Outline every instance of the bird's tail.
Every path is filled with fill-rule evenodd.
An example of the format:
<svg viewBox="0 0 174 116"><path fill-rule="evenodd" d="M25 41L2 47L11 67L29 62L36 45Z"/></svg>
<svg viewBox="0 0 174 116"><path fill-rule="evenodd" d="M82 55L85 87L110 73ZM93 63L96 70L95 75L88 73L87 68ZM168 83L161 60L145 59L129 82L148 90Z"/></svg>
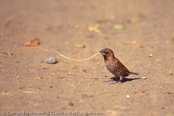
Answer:
<svg viewBox="0 0 174 116"><path fill-rule="evenodd" d="M129 71L130 74L139 75L138 73L130 72Z"/></svg>

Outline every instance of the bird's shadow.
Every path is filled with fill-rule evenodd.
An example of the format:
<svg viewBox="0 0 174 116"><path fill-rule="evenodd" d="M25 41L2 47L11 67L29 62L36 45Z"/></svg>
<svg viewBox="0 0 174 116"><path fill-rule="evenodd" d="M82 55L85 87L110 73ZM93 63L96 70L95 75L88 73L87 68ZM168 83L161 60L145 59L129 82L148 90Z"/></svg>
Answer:
<svg viewBox="0 0 174 116"><path fill-rule="evenodd" d="M122 83L135 80L140 79L142 78L124 78L122 82ZM114 82L112 81L118 82L120 78L118 77L111 77L113 78L110 78L110 80L106 81L103 82Z"/></svg>

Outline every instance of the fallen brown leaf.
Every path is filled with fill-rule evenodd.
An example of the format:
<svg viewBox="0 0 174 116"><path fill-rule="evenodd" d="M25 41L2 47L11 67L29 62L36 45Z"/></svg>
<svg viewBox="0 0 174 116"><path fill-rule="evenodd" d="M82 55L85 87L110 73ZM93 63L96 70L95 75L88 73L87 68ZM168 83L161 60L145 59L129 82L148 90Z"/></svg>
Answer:
<svg viewBox="0 0 174 116"><path fill-rule="evenodd" d="M168 92L166 93L174 95L174 93L172 92Z"/></svg>
<svg viewBox="0 0 174 116"><path fill-rule="evenodd" d="M45 78L43 77L35 77L32 79L40 79L38 80Z"/></svg>
<svg viewBox="0 0 174 116"><path fill-rule="evenodd" d="M139 22L140 19L138 18L134 18L136 17L129 19L128 22L131 23L135 23Z"/></svg>
<svg viewBox="0 0 174 116"><path fill-rule="evenodd" d="M169 75L173 75L171 69L169 72Z"/></svg>
<svg viewBox="0 0 174 116"><path fill-rule="evenodd" d="M98 23L107 23L109 21L106 19L101 19L96 21Z"/></svg>
<svg viewBox="0 0 174 116"><path fill-rule="evenodd" d="M41 39L37 38L36 39L29 41L23 45L31 47L38 46L40 44L40 40Z"/></svg>
<svg viewBox="0 0 174 116"><path fill-rule="evenodd" d="M75 105L72 103L74 102L69 101L68 105L71 106Z"/></svg>
<svg viewBox="0 0 174 116"><path fill-rule="evenodd" d="M174 45L174 38L172 38L172 42Z"/></svg>
<svg viewBox="0 0 174 116"><path fill-rule="evenodd" d="M101 33L101 32L97 27L89 26L87 29L88 31L97 33Z"/></svg>
<svg viewBox="0 0 174 116"><path fill-rule="evenodd" d="M160 109L167 109L169 107L163 107Z"/></svg>
<svg viewBox="0 0 174 116"><path fill-rule="evenodd" d="M6 51L8 52L2 52L5 53L7 55L14 55L12 54L14 53L10 52Z"/></svg>
<svg viewBox="0 0 174 116"><path fill-rule="evenodd" d="M51 69L49 68L42 68L45 69Z"/></svg>
<svg viewBox="0 0 174 116"><path fill-rule="evenodd" d="M138 44L135 45L139 48L143 48L145 46Z"/></svg>
<svg viewBox="0 0 174 116"><path fill-rule="evenodd" d="M57 77L57 79L62 78L66 78L63 76L59 76L61 77Z"/></svg>

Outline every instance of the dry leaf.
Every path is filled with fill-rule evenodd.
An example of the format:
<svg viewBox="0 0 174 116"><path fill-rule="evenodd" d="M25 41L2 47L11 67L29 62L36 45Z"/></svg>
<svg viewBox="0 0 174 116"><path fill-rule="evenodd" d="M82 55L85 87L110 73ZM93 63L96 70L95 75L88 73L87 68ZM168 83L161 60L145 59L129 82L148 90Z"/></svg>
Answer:
<svg viewBox="0 0 174 116"><path fill-rule="evenodd" d="M71 69L73 69L77 68L77 66L72 66Z"/></svg>
<svg viewBox="0 0 174 116"><path fill-rule="evenodd" d="M34 93L35 95L35 92L31 91L22 91L22 93Z"/></svg>
<svg viewBox="0 0 174 116"><path fill-rule="evenodd" d="M101 31L96 27L89 26L87 30L91 32L100 33Z"/></svg>
<svg viewBox="0 0 174 116"><path fill-rule="evenodd" d="M75 47L78 48L85 48L85 45L81 44L76 44Z"/></svg>
<svg viewBox="0 0 174 116"><path fill-rule="evenodd" d="M173 75L171 69L169 72L169 75Z"/></svg>
<svg viewBox="0 0 174 116"><path fill-rule="evenodd" d="M172 38L172 42L174 45L174 38Z"/></svg>
<svg viewBox="0 0 174 116"><path fill-rule="evenodd" d="M160 109L167 109L169 107L163 107ZM168 116L168 115L167 114L167 116Z"/></svg>
<svg viewBox="0 0 174 116"><path fill-rule="evenodd" d="M139 18L132 18L127 21L130 23L135 23L139 22Z"/></svg>
<svg viewBox="0 0 174 116"><path fill-rule="evenodd" d="M18 98L18 96L11 94L10 97L17 98Z"/></svg>
<svg viewBox="0 0 174 116"><path fill-rule="evenodd" d="M29 41L23 45L31 47L38 46L40 44L40 40L41 39L37 38L36 39Z"/></svg>
<svg viewBox="0 0 174 116"><path fill-rule="evenodd" d="M61 76L56 79L61 78L66 78L63 76Z"/></svg>
<svg viewBox="0 0 174 116"><path fill-rule="evenodd" d="M8 52L2 52L5 53L7 55L14 55L12 54L14 53L10 52L6 51Z"/></svg>
<svg viewBox="0 0 174 116"><path fill-rule="evenodd" d="M120 29L120 30L124 29L124 26L122 25L118 25L114 24L113 27L116 29Z"/></svg>
<svg viewBox="0 0 174 116"><path fill-rule="evenodd" d="M51 69L49 68L42 68L45 69Z"/></svg>
<svg viewBox="0 0 174 116"><path fill-rule="evenodd" d="M72 103L74 102L69 101L68 105L71 106L75 105Z"/></svg>
<svg viewBox="0 0 174 116"><path fill-rule="evenodd" d="M174 94L173 92L166 92L169 94Z"/></svg>
<svg viewBox="0 0 174 116"><path fill-rule="evenodd" d="M32 79L41 79L41 77L35 77Z"/></svg>
<svg viewBox="0 0 174 116"><path fill-rule="evenodd" d="M139 48L143 48L145 46L138 44L135 45Z"/></svg>

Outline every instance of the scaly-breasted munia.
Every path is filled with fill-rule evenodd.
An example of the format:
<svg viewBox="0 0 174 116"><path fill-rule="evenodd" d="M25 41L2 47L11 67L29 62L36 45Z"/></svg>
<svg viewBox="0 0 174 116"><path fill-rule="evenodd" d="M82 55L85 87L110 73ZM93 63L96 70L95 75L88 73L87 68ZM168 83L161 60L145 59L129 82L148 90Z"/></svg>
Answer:
<svg viewBox="0 0 174 116"><path fill-rule="evenodd" d="M113 51L110 49L106 48L100 51L100 52L104 57L104 61L107 68L115 77L120 77L120 79L116 82L122 81L124 80L122 79L130 74L133 74L138 75L137 73L131 72L115 57Z"/></svg>

